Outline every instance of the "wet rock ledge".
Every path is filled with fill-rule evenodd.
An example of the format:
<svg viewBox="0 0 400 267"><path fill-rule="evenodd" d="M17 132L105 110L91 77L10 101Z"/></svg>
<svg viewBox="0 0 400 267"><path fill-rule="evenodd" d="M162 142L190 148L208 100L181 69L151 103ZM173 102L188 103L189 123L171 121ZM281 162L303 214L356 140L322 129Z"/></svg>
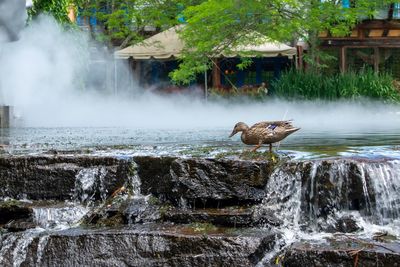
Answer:
<svg viewBox="0 0 400 267"><path fill-rule="evenodd" d="M284 255L278 261L285 266L398 266L400 261L398 241L377 245L364 242L330 241L323 245L304 242L296 243L281 252L272 250L281 246L279 231L275 228L283 225L283 221L274 214L281 211L270 209L283 204L298 203L299 219L305 231L308 227L325 232L349 232L356 233L359 229L352 217L338 218L336 225L326 223L329 217L335 215L336 210L356 211L367 216L373 216L370 210L379 211L378 203L383 201L385 196L376 191L376 177L387 180L400 171L400 163L385 159L370 160L362 159L331 159L311 161L291 161L274 163L267 161L139 156L130 158L85 156L80 155L70 156L51 155L45 156L18 156L0 157L0 237L0 266L217 266L254 266L261 262L267 253ZM61 231L49 230L39 233L33 228L39 225L35 217L35 206L42 202L67 203L91 209L85 216L79 220L79 227ZM397 187L393 187L389 193L398 192ZM272 265L273 260L261 265L268 266ZM291 199L297 195L299 199Z"/></svg>
<svg viewBox="0 0 400 267"><path fill-rule="evenodd" d="M78 173L85 169L89 170L95 168L104 169L105 176L103 177L99 174L94 173L94 183L93 188L96 188L96 198L100 198L100 189L107 193L112 192L123 185L128 178L131 164L129 162L109 157L87 157L77 156L73 157L31 156L17 156L15 157L0 157L0 198L8 197L18 199L43 200L47 199L64 200L68 200L72 199L76 186Z"/></svg>
<svg viewBox="0 0 400 267"><path fill-rule="evenodd" d="M236 233L218 232L205 234L200 232L196 233L189 227L166 226L155 228L144 226L145 227L114 229L99 229L95 230L81 229L68 230L41 236L34 236L27 234L21 234L15 239L6 235L0 239L3 244L8 244L2 250L4 262L2 266L13 266L13 262L18 261L24 266L154 266L253 266L260 261L265 251L270 249L276 236L263 233ZM25 251L21 251L22 259L13 252L24 237L26 241Z"/></svg>
<svg viewBox="0 0 400 267"><path fill-rule="evenodd" d="M203 159L185 159L170 157L136 157L128 159L121 159L109 157L69 156L47 156L31 157L27 156L19 157L0 157L0 198L8 197L18 199L25 198L34 200L45 199L70 200L77 194L77 179L86 173L92 171L92 176L84 179L92 179L94 192L86 192L98 199L108 196L129 181L133 175L138 174L141 183L140 188L142 194L152 194L160 198L176 202L183 196L190 201L199 200L203 202L210 200L219 200L221 204L236 204L260 201L265 195L264 187L267 182L273 166L267 162Z"/></svg>
<svg viewBox="0 0 400 267"><path fill-rule="evenodd" d="M399 243L383 242L378 242L371 240L360 240L353 238L338 238L329 240L327 242L320 244L300 243L300 242L293 244L285 253L282 260L282 266L289 267L307 266L324 267L348 266L371 267L379 266L386 267L395 267L400 266L400 247Z"/></svg>
<svg viewBox="0 0 400 267"><path fill-rule="evenodd" d="M123 158L55 155L51 156L20 156L0 158L0 198L24 199L24 201L7 200L0 203L0 218L5 218L0 223L0 266L209 266L255 266L263 257L265 252L273 248L278 237L274 231L254 230L251 206L265 198L264 188L272 171L272 165L266 162L201 159L185 159L169 157L145 157ZM89 213L79 221L80 227L61 231L36 232L35 206L50 202L56 205L65 201L72 201L80 205L92 207Z"/></svg>

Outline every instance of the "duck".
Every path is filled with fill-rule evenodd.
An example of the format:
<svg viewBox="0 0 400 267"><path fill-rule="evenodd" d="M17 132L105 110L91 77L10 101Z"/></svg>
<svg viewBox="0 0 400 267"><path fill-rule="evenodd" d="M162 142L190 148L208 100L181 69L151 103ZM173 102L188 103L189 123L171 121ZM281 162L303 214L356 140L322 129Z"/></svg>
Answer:
<svg viewBox="0 0 400 267"><path fill-rule="evenodd" d="M254 152L258 149L264 144L269 144L269 151L272 152L272 144L278 142L282 140L291 134L301 129L292 125L292 120L283 120L281 121L265 121L259 122L249 127L246 123L242 122L238 122L234 127L232 132L229 137L229 138L233 137L236 133L242 132L241 137L242 142L247 145L255 145L255 147L250 151Z"/></svg>

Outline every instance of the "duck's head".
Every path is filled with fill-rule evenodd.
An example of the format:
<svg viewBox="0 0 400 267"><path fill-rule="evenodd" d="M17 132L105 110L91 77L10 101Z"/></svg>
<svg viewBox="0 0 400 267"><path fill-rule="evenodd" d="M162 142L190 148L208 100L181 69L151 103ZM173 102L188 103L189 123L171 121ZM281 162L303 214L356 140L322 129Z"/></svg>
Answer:
<svg viewBox="0 0 400 267"><path fill-rule="evenodd" d="M231 137L235 135L235 134L239 132L246 131L248 128L247 124L246 124L243 122L238 122L234 127L233 131L232 132L229 137Z"/></svg>

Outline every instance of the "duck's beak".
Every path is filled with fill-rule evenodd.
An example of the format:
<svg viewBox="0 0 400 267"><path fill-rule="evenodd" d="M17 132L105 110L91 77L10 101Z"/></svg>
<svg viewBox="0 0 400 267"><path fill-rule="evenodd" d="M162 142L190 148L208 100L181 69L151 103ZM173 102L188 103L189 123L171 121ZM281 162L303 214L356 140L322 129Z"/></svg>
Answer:
<svg viewBox="0 0 400 267"><path fill-rule="evenodd" d="M230 135L229 134L229 138L230 138L236 134L238 132L234 129Z"/></svg>
<svg viewBox="0 0 400 267"><path fill-rule="evenodd" d="M301 129L302 128L293 128L285 130L286 133L291 134Z"/></svg>

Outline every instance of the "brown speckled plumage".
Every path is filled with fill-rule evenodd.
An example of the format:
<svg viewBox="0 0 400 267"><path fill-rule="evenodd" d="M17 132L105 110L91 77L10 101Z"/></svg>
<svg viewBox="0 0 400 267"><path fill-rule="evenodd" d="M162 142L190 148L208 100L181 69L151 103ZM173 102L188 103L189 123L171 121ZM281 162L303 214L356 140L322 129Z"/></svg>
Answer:
<svg viewBox="0 0 400 267"><path fill-rule="evenodd" d="M289 121L266 121L257 123L250 127L242 122L237 123L234 128L230 136L231 137L237 133L242 131L241 139L244 144L251 145L256 145L256 147L252 150L255 151L263 144L270 144L270 151L272 148L272 144L281 141L289 135L295 132L301 128L293 127L292 123L288 120Z"/></svg>

